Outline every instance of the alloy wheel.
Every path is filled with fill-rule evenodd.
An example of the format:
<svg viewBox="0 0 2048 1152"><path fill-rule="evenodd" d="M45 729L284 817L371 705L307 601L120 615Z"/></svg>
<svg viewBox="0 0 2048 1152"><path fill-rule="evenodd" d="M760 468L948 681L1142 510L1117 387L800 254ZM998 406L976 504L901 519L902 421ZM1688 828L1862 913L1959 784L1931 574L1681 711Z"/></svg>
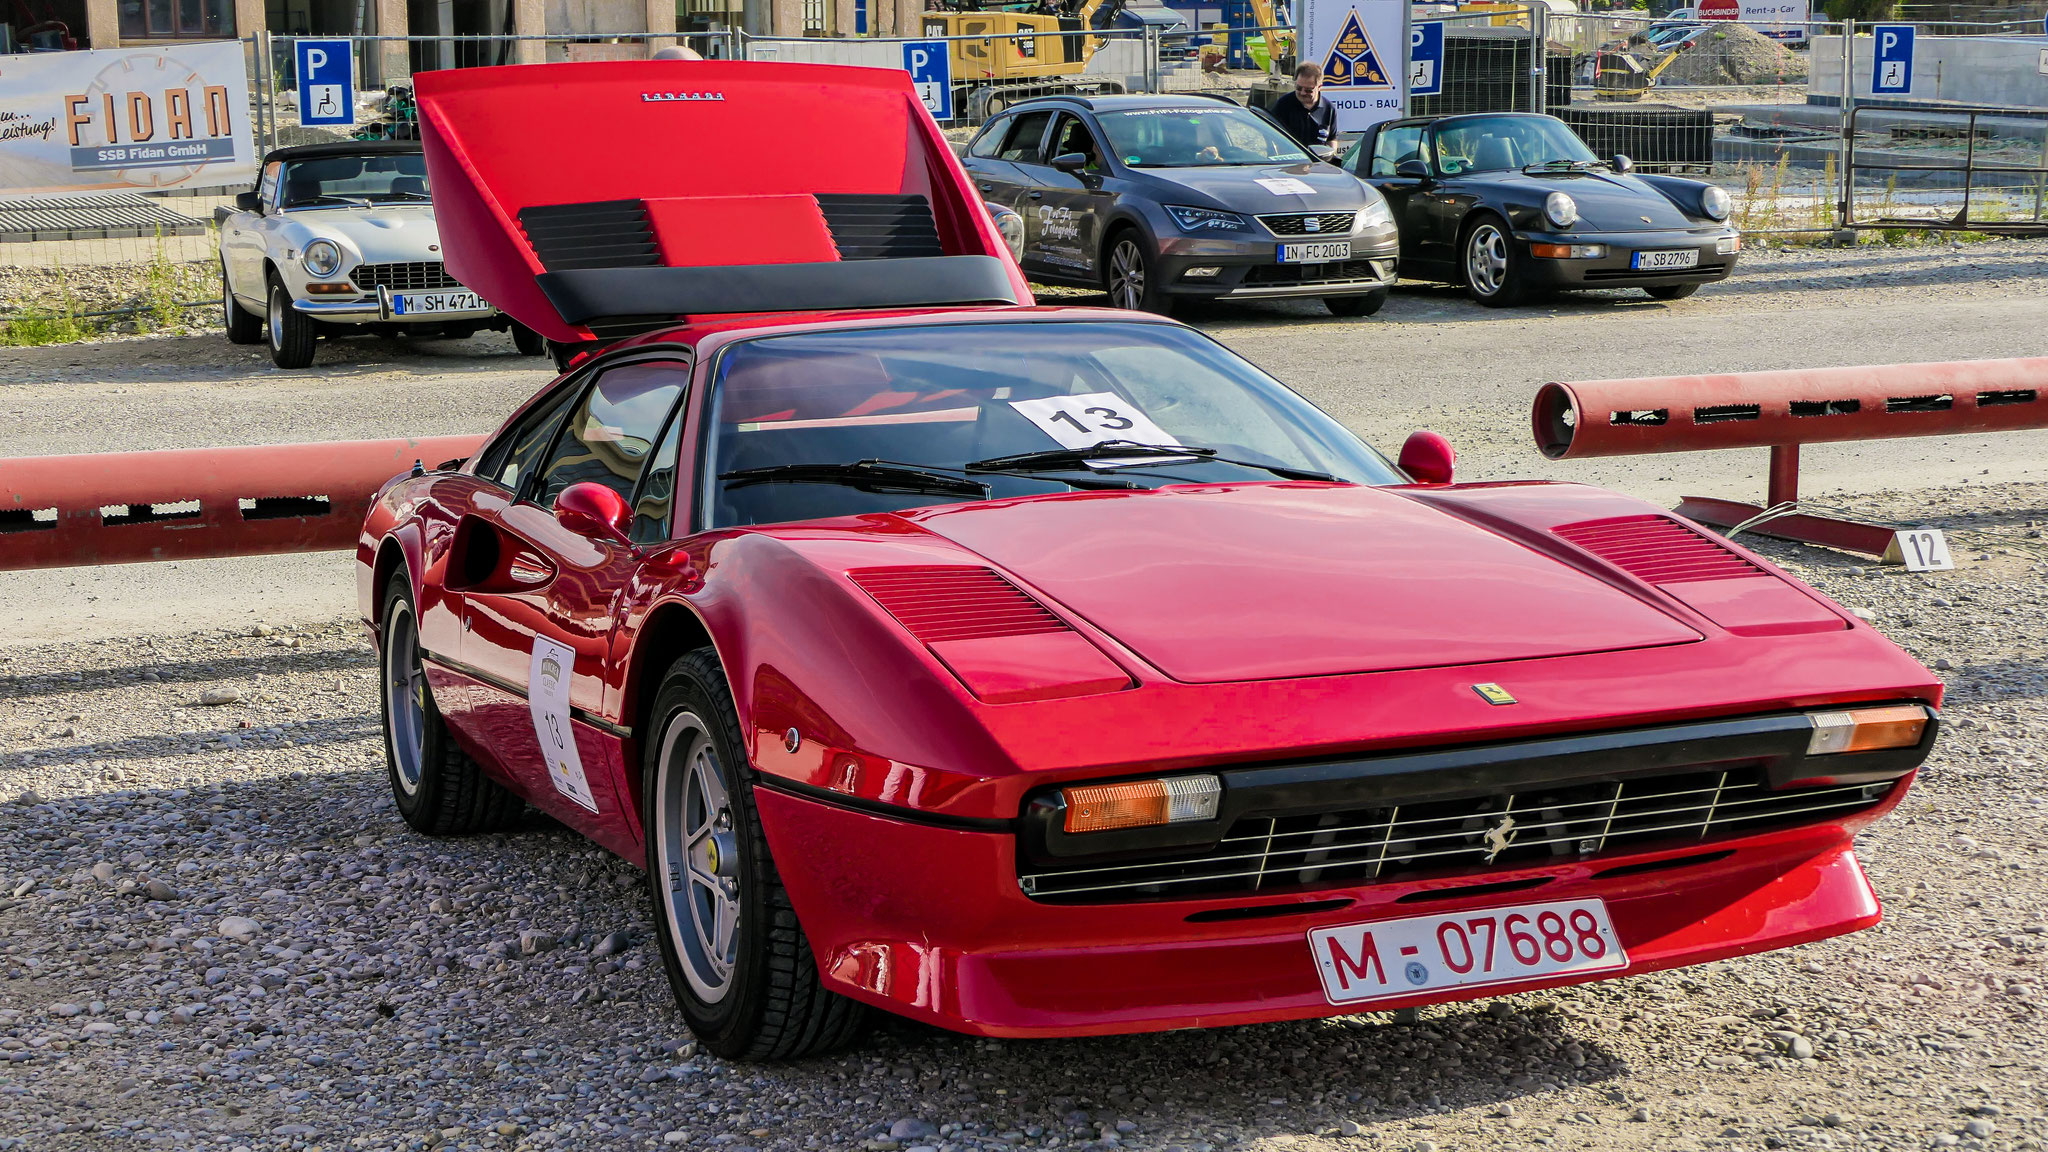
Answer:
<svg viewBox="0 0 2048 1152"><path fill-rule="evenodd" d="M740 845L731 800L730 783L706 723L695 714L683 710L672 716L661 746L656 802L657 850L668 914L664 919L684 975L696 996L706 1004L720 1003L730 990L739 949L738 933L741 904Z"/></svg>
<svg viewBox="0 0 2048 1152"><path fill-rule="evenodd" d="M1109 295L1113 306L1136 311L1141 307L1145 292L1145 270L1143 256L1135 240L1127 237L1118 242L1112 250L1109 273Z"/></svg>
<svg viewBox="0 0 2048 1152"><path fill-rule="evenodd" d="M421 784L425 754L427 688L418 640L417 626L410 605L402 599L394 602L383 651L386 711L389 718L393 767L399 786L408 796L416 794Z"/></svg>
<svg viewBox="0 0 2048 1152"><path fill-rule="evenodd" d="M1496 225L1485 223L1475 228L1468 241L1465 264L1469 284L1478 295L1489 297L1497 295L1505 285L1508 268L1507 239Z"/></svg>
<svg viewBox="0 0 2048 1152"><path fill-rule="evenodd" d="M284 331L285 319L285 310L290 306L282 285L273 285L270 293L266 321L266 327L271 348L275 351L282 350L285 342Z"/></svg>

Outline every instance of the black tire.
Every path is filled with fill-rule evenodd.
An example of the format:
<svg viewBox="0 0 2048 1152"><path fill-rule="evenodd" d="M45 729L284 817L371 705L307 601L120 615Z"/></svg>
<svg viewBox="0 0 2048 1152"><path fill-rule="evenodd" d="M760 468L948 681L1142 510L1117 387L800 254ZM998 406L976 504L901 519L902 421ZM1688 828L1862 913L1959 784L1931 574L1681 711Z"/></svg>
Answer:
<svg viewBox="0 0 2048 1152"><path fill-rule="evenodd" d="M231 289L224 261L221 266L223 324L229 342L238 345L251 345L264 340L265 326L264 318L248 311L235 298Z"/></svg>
<svg viewBox="0 0 2048 1152"><path fill-rule="evenodd" d="M273 276L269 279L268 308L265 324L273 361L279 368L300 369L310 366L314 358L317 333L317 322L292 307L290 297L281 280Z"/></svg>
<svg viewBox="0 0 2048 1152"><path fill-rule="evenodd" d="M541 334L515 320L511 322L511 334L517 352L522 356L535 357L547 354L549 343Z"/></svg>
<svg viewBox="0 0 2048 1152"><path fill-rule="evenodd" d="M1512 232L1506 223L1497 216L1484 214L1475 218L1461 237L1459 251L1459 269L1469 295L1477 302L1490 307L1507 307L1522 303L1529 294L1527 276L1517 252Z"/></svg>
<svg viewBox="0 0 2048 1152"><path fill-rule="evenodd" d="M1112 307L1169 315L1174 301L1162 291L1155 261L1142 234L1137 229L1126 227L1112 234L1104 248L1103 266L1103 286Z"/></svg>
<svg viewBox="0 0 2048 1152"><path fill-rule="evenodd" d="M1655 300L1676 300L1692 296L1699 288L1700 284L1683 284L1645 288L1646 293Z"/></svg>
<svg viewBox="0 0 2048 1152"><path fill-rule="evenodd" d="M388 778L400 814L413 829L429 835L458 835L500 830L515 824L526 807L522 798L486 775L481 766L460 749L438 711L421 669L416 616L405 571L394 572L386 591L381 631L379 681Z"/></svg>
<svg viewBox="0 0 2048 1152"><path fill-rule="evenodd" d="M1365 317L1374 315L1382 309L1388 299L1390 290L1383 287L1361 295L1323 298L1324 305L1333 316L1344 317Z"/></svg>
<svg viewBox="0 0 2048 1152"><path fill-rule="evenodd" d="M717 652L707 646L680 657L663 677L647 727L642 778L648 885L663 963L681 1014L698 1041L717 1056L738 1060L787 1060L841 1048L859 1038L868 1014L865 1006L825 988L814 956L778 876L757 814L739 725Z"/></svg>

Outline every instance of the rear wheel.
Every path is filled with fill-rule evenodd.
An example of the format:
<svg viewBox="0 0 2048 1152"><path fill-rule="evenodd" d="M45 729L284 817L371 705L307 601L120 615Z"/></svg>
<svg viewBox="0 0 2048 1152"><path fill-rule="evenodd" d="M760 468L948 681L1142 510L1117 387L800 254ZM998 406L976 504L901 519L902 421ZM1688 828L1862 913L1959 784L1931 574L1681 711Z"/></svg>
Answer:
<svg viewBox="0 0 2048 1152"><path fill-rule="evenodd" d="M663 961L678 1007L691 1031L707 1049L727 1059L787 1060L844 1046L858 1036L866 1018L865 1006L827 990L770 854L753 801L741 731L716 651L704 647L684 656L668 670L655 701L643 773L644 809L648 819L647 876Z"/></svg>
<svg viewBox="0 0 2048 1152"><path fill-rule="evenodd" d="M1485 216L1471 226L1461 247L1463 271L1468 291L1472 298L1486 306L1504 307L1521 303L1528 293L1525 275L1515 251L1513 239L1505 224L1496 217Z"/></svg>
<svg viewBox="0 0 2048 1152"><path fill-rule="evenodd" d="M248 311L235 299L224 262L221 267L223 324L230 343L241 345L251 345L262 341L264 334L264 318Z"/></svg>
<svg viewBox="0 0 2048 1152"><path fill-rule="evenodd" d="M1700 285L1696 284L1680 284L1645 288L1646 293L1651 297L1660 300L1674 300L1689 297L1697 291Z"/></svg>
<svg viewBox="0 0 2048 1152"><path fill-rule="evenodd" d="M525 801L487 776L480 765L458 747L438 711L424 673L416 614L406 573L402 570L393 574L386 591L380 658L381 701L389 780L400 815L416 830L431 835L476 833L508 827L522 815Z"/></svg>
<svg viewBox="0 0 2048 1152"><path fill-rule="evenodd" d="M270 281L266 325L273 362L280 368L298 369L308 367L314 358L316 335L316 322L292 307L291 297L281 281L273 277Z"/></svg>
<svg viewBox="0 0 2048 1152"><path fill-rule="evenodd" d="M1171 312L1171 300L1161 291L1154 264L1142 237L1136 230L1126 228L1111 239L1105 262L1105 289L1114 307L1130 310L1141 310L1164 315Z"/></svg>
<svg viewBox="0 0 2048 1152"><path fill-rule="evenodd" d="M1323 298L1324 305L1333 316L1344 317L1362 317L1374 315L1383 307L1389 296L1389 288L1380 288L1361 295Z"/></svg>
<svg viewBox="0 0 2048 1152"><path fill-rule="evenodd" d="M548 342L541 334L515 320L511 322L511 333L516 349L521 356L535 357L547 354Z"/></svg>

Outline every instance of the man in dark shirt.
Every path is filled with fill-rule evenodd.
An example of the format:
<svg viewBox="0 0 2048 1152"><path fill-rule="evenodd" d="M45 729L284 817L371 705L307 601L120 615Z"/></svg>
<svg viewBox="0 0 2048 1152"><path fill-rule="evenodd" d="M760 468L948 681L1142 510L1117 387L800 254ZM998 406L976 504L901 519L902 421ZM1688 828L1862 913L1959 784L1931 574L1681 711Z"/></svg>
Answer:
<svg viewBox="0 0 2048 1152"><path fill-rule="evenodd" d="M1313 155L1319 155L1333 144L1336 135L1335 112L1333 105L1319 96L1323 73L1316 63L1303 63L1296 70L1294 78L1295 92L1276 99L1269 112L1288 134Z"/></svg>

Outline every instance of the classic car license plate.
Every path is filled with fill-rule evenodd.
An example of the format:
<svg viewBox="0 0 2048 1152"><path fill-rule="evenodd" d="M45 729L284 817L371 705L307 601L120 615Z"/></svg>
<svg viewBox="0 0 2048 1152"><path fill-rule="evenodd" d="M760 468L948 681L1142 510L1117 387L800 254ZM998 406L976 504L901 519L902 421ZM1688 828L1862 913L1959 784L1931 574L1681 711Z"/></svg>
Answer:
<svg viewBox="0 0 2048 1152"><path fill-rule="evenodd" d="M1621 969L1629 963L1601 899L1589 899L1469 911L1312 930L1307 938L1330 1003L1357 1004L1449 989L1501 984L1554 974Z"/></svg>
<svg viewBox="0 0 2048 1152"><path fill-rule="evenodd" d="M400 294L392 297L392 314L397 315L410 315L448 312L484 310L488 307L474 291L445 291L441 292Z"/></svg>
<svg viewBox="0 0 2048 1152"><path fill-rule="evenodd" d="M1638 270L1678 269L1696 267L1699 260L1699 251L1695 249L1663 250L1639 251L1633 254L1632 268Z"/></svg>
<svg viewBox="0 0 2048 1152"><path fill-rule="evenodd" d="M1278 258L1279 263L1316 263L1349 260L1352 254L1350 241L1335 242L1289 243L1279 245Z"/></svg>

